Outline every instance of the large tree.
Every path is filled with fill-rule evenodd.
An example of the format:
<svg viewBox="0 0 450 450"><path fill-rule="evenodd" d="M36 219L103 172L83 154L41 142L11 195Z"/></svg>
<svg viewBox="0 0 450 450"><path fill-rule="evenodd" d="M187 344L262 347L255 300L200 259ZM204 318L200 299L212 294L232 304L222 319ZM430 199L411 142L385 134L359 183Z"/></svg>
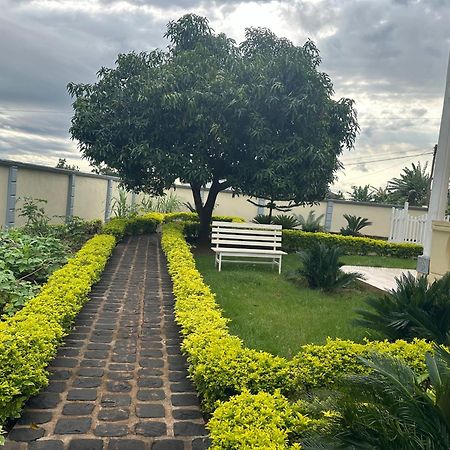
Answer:
<svg viewBox="0 0 450 450"><path fill-rule="evenodd" d="M240 46L223 34L214 34L205 18L190 14L168 24L166 35L171 44L167 51L156 50L149 53L132 53L119 55L114 69L101 68L96 84L68 84L69 93L75 98L71 134L78 142L83 155L94 165L105 165L116 170L128 189L159 195L178 179L191 185L195 206L201 220L201 235L206 238L212 213L218 193L230 187L235 192L276 201L286 200L296 204L312 203L323 198L340 165L338 158L344 149L352 147L358 128L352 101L348 99L332 100L333 88L328 76L318 70L320 59L317 48L309 41L300 48L264 29L247 29L245 40ZM204 186L210 187L208 197L204 202L200 194Z"/></svg>

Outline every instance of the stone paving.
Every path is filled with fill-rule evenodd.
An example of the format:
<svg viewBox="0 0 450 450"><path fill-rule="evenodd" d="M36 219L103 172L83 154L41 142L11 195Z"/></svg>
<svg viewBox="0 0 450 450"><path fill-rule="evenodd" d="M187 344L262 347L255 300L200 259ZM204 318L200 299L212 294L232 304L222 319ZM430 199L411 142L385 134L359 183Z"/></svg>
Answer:
<svg viewBox="0 0 450 450"><path fill-rule="evenodd" d="M73 331L65 340L50 368L51 376L49 386L41 393L29 401L20 419L9 433L5 450L200 450L208 448L208 440L195 389L187 377L186 362L180 351L179 327L174 323L172 287L157 235L133 237L117 246L100 282L94 286L89 301L77 317Z"/></svg>
<svg viewBox="0 0 450 450"><path fill-rule="evenodd" d="M345 272L356 272L362 275L361 281L380 290L388 292L397 288L396 278L400 278L403 274L407 275L410 272L415 278L417 275L417 271L410 269L383 268L381 267L356 266L345 265L340 268Z"/></svg>

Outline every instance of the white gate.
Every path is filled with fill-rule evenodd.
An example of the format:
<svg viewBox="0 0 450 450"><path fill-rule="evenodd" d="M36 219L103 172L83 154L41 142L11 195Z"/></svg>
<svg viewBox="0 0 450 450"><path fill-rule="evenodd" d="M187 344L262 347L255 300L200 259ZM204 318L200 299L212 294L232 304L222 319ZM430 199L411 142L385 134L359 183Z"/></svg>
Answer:
<svg viewBox="0 0 450 450"><path fill-rule="evenodd" d="M408 212L408 204L406 201L404 209L400 209L392 208L391 225L389 241L394 242L423 243L424 239L425 228L427 220L427 213L419 216L410 216Z"/></svg>

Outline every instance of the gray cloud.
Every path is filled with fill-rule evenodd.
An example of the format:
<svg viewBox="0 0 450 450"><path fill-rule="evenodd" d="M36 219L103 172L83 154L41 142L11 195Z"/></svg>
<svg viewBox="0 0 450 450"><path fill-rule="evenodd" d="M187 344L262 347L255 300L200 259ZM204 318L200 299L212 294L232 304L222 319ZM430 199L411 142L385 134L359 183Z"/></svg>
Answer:
<svg viewBox="0 0 450 450"><path fill-rule="evenodd" d="M89 2L59 1L0 0L0 56L3 64L0 73L0 157L28 157L30 161L56 160L58 156L74 160L79 157L68 133L71 115L71 101L66 91L67 82L93 82L100 66L112 66L119 52L150 50L168 45L163 37L166 23L190 11L205 14L213 20L216 31L227 30L234 37L242 35L242 27L254 25L258 14L274 14L265 22L272 23L275 30L300 44L309 36L318 44L323 60L323 70L331 74L338 96L355 97L361 128L355 151L342 157L344 162L367 159L381 153L406 154L429 148L436 142L450 37L450 2L443 0L313 0L262 0L254 2L243 0L130 0L126 1L98 0ZM370 178L373 166L363 164L346 169L348 181L358 176L358 171ZM243 3L256 13L247 17L238 16ZM389 170L372 176L387 176ZM238 25L232 23L237 17Z"/></svg>

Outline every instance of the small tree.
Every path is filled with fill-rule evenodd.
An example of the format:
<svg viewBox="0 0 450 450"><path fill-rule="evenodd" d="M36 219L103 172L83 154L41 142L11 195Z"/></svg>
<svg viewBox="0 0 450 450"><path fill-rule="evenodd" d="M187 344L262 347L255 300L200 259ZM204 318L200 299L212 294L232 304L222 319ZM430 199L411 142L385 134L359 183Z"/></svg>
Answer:
<svg viewBox="0 0 450 450"><path fill-rule="evenodd" d="M317 48L309 41L300 48L264 29L247 29L245 41L239 46L223 34L214 34L206 18L190 14L168 24L166 35L172 46L165 52L157 50L147 53L119 55L115 69L101 68L95 84L68 84L68 90L74 98L74 115L70 131L83 154L92 164L116 170L127 189L160 195L178 179L191 186L195 207L201 221L200 238L207 239L213 209L219 192L231 187L235 192L276 201L290 201L295 204L311 203L323 199L339 165L338 157L345 148L352 148L358 128L352 99L332 100L333 85L326 74L318 71L320 60ZM200 190L207 185L209 196L203 201Z"/></svg>

